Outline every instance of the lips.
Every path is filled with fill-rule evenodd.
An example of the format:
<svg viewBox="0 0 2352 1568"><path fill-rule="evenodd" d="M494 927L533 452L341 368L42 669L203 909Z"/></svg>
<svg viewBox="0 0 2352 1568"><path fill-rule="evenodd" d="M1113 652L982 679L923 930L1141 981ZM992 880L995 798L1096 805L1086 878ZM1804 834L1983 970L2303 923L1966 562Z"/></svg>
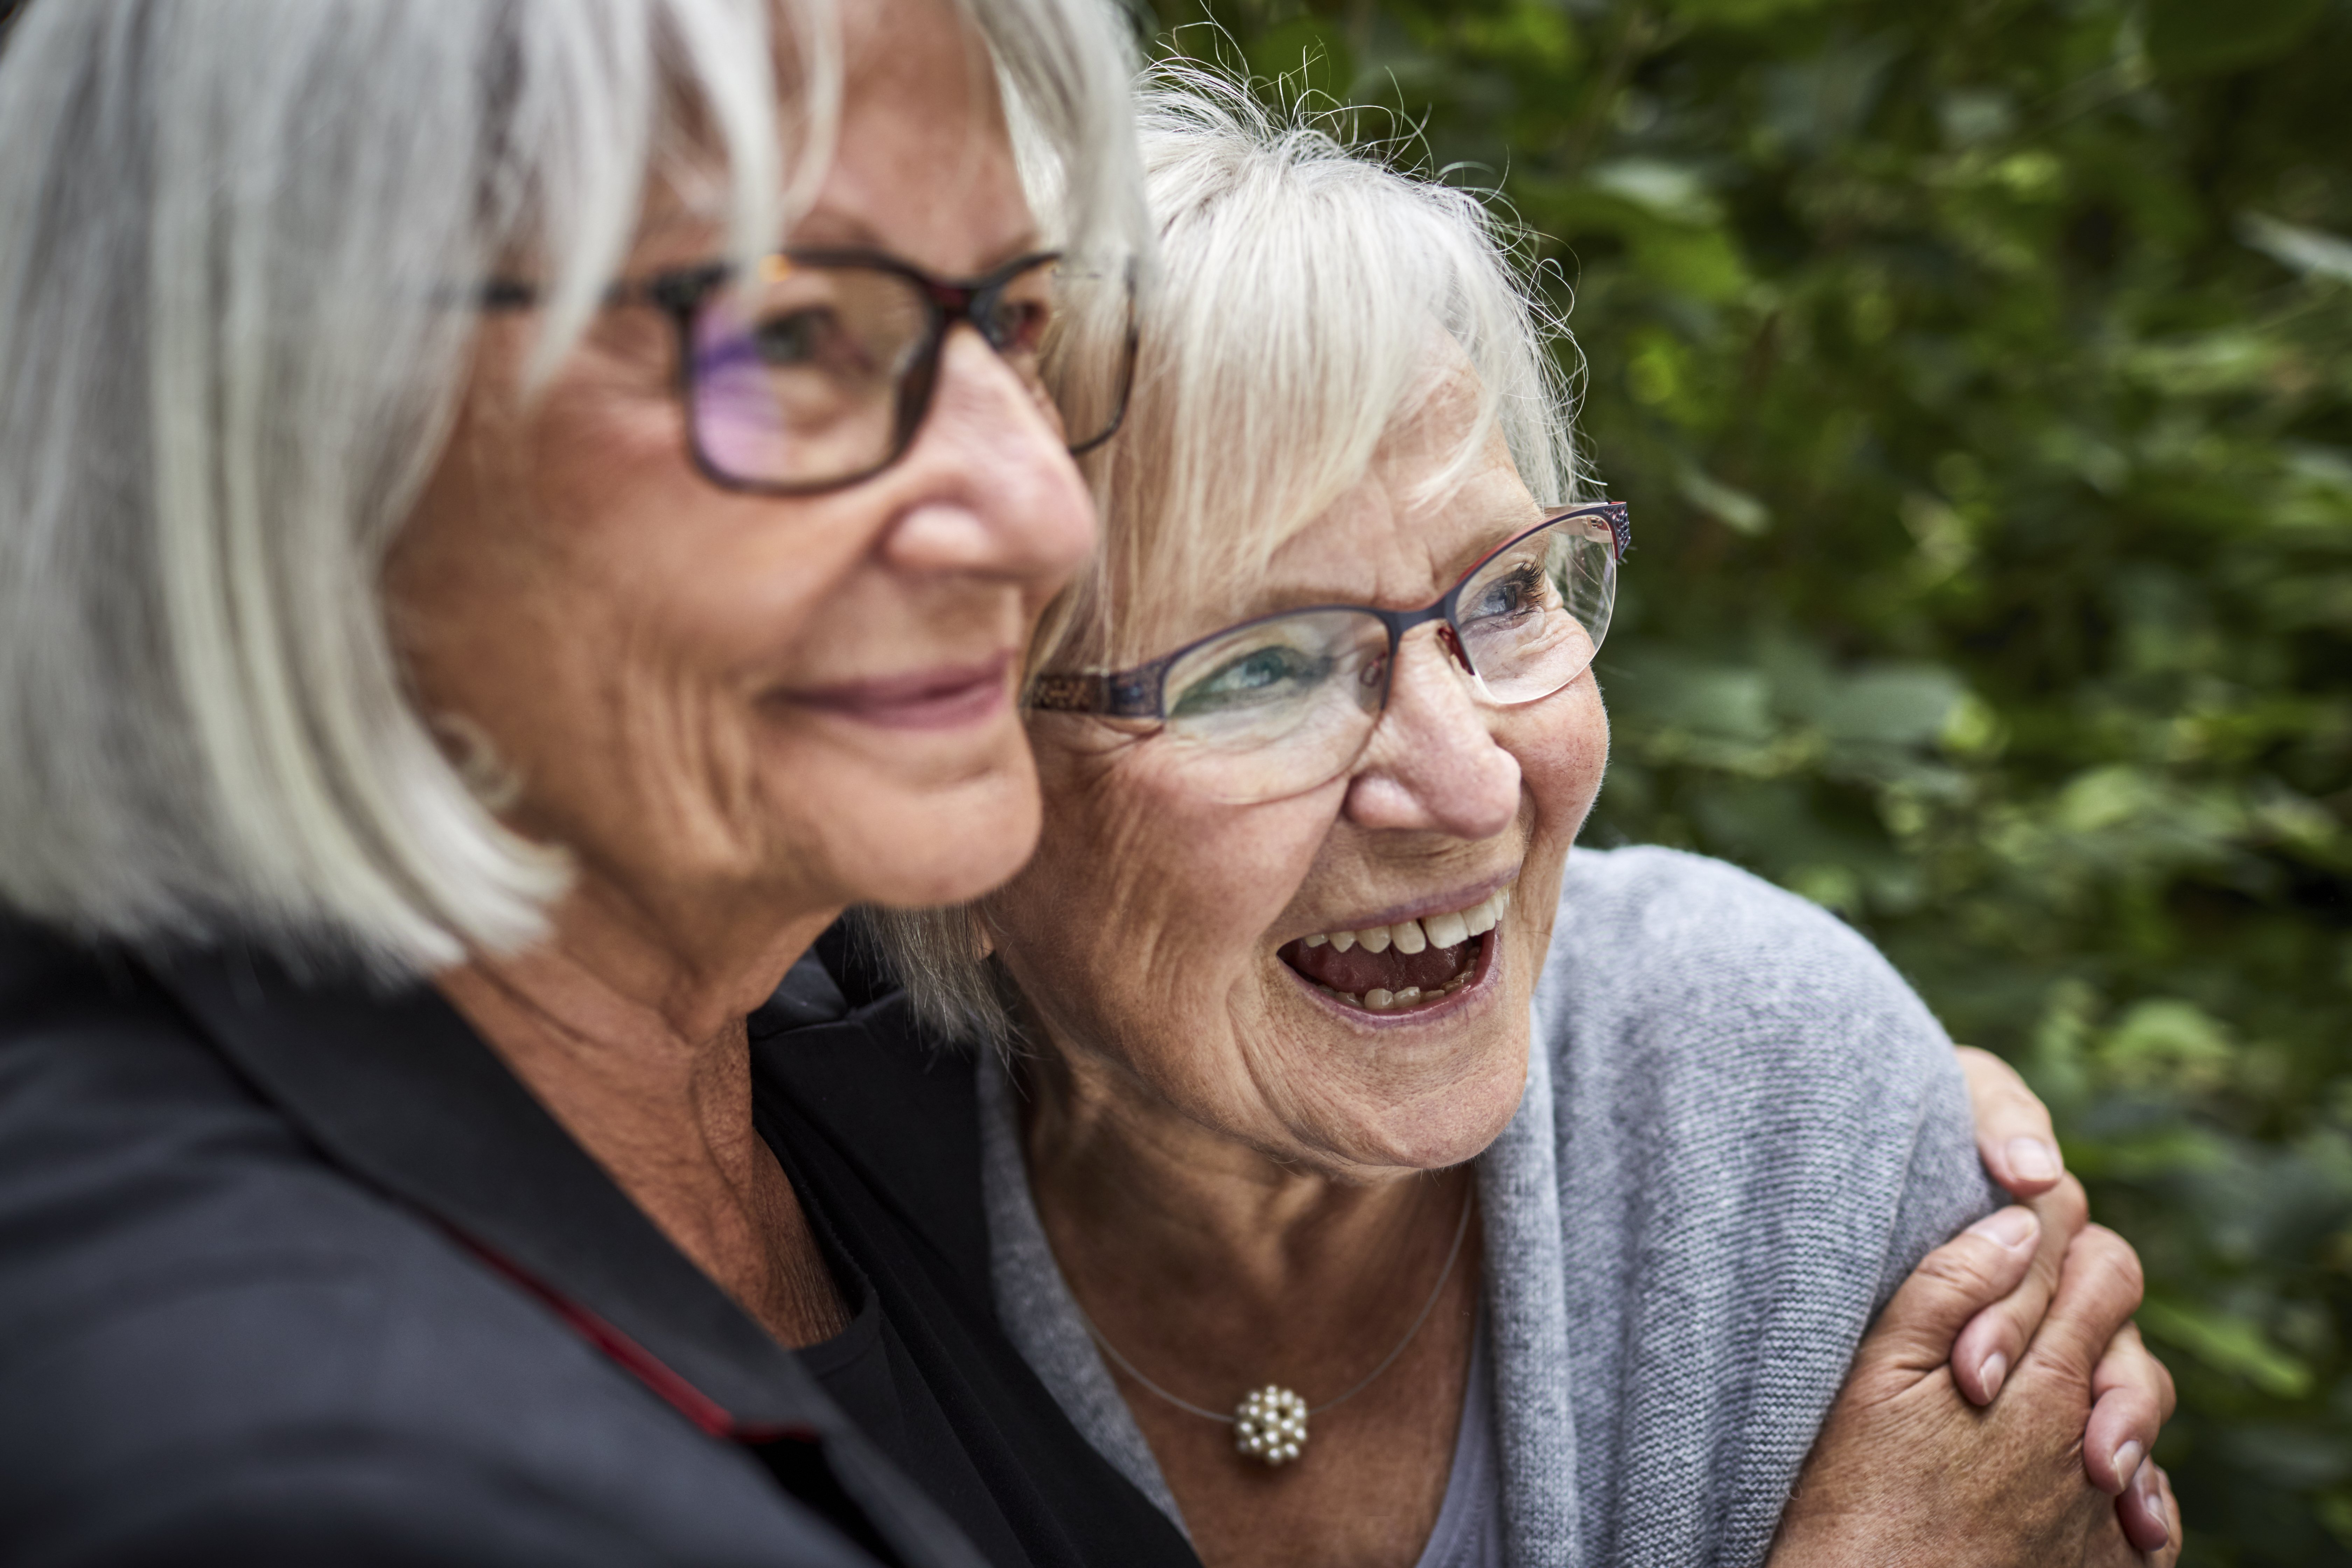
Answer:
<svg viewBox="0 0 2352 1568"><path fill-rule="evenodd" d="M1010 701L1010 672L1013 656L1008 651L981 663L939 667L911 674L799 689L781 694L783 700L801 707L885 729L909 731L948 730L979 722L1000 714Z"/></svg>

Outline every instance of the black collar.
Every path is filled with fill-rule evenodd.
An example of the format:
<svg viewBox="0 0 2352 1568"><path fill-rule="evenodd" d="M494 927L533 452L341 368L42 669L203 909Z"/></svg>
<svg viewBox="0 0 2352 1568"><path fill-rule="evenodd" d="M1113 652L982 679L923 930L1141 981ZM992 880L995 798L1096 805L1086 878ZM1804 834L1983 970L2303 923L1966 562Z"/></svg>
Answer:
<svg viewBox="0 0 2352 1568"><path fill-rule="evenodd" d="M298 980L270 962L240 954L205 954L155 966L159 977L234 1066L336 1164L441 1225L551 1304L583 1333L600 1321L690 1387L683 1394L661 1388L657 1372L630 1366L692 1419L696 1394L749 1435L788 1429L833 1436L847 1425L794 1357L684 1256L552 1117L439 994L423 985L384 994L352 978ZM626 1352L601 1346L629 1365Z"/></svg>

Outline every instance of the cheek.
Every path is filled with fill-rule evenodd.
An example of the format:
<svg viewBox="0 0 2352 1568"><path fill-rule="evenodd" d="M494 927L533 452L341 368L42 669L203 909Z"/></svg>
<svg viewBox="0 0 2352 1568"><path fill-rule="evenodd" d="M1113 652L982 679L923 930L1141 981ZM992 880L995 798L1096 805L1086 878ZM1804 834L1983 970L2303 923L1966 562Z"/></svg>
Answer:
<svg viewBox="0 0 2352 1568"><path fill-rule="evenodd" d="M1559 694L1513 712L1497 737L1520 762L1525 796L1533 817L1527 858L1512 911L1513 951L1518 959L1513 984L1531 988L1547 950L1566 860L1600 790L1608 760L1609 726L1597 686L1588 674Z"/></svg>
<svg viewBox="0 0 2352 1568"><path fill-rule="evenodd" d="M1074 761L1044 745L1038 757L1045 778L1045 830L1038 853L1014 884L992 902L1006 963L1066 1008L1070 1020L1096 1040L1180 1037L1203 1047L1237 1006L1248 1008L1264 979L1265 933L1289 905L1330 825L1331 810L1310 800L1245 808L1210 805L1173 791L1152 788L1147 768Z"/></svg>
<svg viewBox="0 0 2352 1568"><path fill-rule="evenodd" d="M397 637L425 710L446 728L485 736L502 774L521 786L511 820L525 832L563 842L615 868L741 867L767 837L760 779L768 760L759 691L793 657L790 637L809 626L866 542L851 527L813 527L775 503L715 489L688 466L676 399L659 389L635 387L593 361L518 417L497 397L478 394L386 570Z"/></svg>
<svg viewBox="0 0 2352 1568"><path fill-rule="evenodd" d="M1536 808L1538 836L1571 842L1597 797L1606 769L1610 741L1609 723L1597 685L1588 674L1553 697L1515 712L1503 741L1521 764L1523 784Z"/></svg>
<svg viewBox="0 0 2352 1568"><path fill-rule="evenodd" d="M686 479L675 400L608 386L610 374L579 373L555 385L525 414L518 411L493 370L470 399L449 448L394 552L386 574L405 646L427 700L494 727L504 744L520 743L513 720L528 730L581 720L580 688L605 687L626 662L659 655L662 625L693 626L698 606L684 603L665 615L662 601L694 581L681 570L678 479Z"/></svg>
<svg viewBox="0 0 2352 1568"><path fill-rule="evenodd" d="M677 398L614 397L578 410L550 406L536 460L536 521L549 570L548 585L592 631L574 645L615 661L625 678L658 664L665 680L685 677L715 684L737 679L745 666L773 657L782 633L807 624L866 542L855 529L811 527L798 507L719 489L689 466ZM626 635L623 646L605 640L614 631Z"/></svg>

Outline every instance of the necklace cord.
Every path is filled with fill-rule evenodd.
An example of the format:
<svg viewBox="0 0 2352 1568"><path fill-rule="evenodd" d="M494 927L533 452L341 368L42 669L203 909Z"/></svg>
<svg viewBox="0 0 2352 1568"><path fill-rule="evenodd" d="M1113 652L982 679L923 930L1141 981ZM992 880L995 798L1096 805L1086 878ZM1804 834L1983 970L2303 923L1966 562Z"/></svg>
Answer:
<svg viewBox="0 0 2352 1568"><path fill-rule="evenodd" d="M1465 1198L1446 1262L1427 1301L1402 1339L1376 1367L1345 1393L1307 1411L1310 1416L1325 1413L1355 1397L1388 1370L1415 1339L1443 1295L1465 1238L1475 1194L1475 1183ZM1071 1302L1082 1323L1097 1346L1141 1385L1164 1401L1196 1415L1228 1425L1235 1425L1236 1415L1204 1408L1173 1394L1143 1373L1102 1334L1072 1292Z"/></svg>

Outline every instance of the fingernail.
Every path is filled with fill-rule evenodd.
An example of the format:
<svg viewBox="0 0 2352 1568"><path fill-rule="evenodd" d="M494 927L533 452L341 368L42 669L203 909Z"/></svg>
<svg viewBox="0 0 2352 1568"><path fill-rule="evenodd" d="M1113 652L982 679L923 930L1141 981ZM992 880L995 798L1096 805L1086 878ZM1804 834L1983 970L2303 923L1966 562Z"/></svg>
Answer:
<svg viewBox="0 0 2352 1568"><path fill-rule="evenodd" d="M1983 1237L2006 1248L2016 1249L2032 1240L2038 1232L2038 1225L2030 1210L2013 1206L1997 1212L1969 1227L1970 1233Z"/></svg>
<svg viewBox="0 0 2352 1568"><path fill-rule="evenodd" d="M2020 1179L2035 1182L2054 1180L2063 1173L2063 1163L2057 1150L2042 1139L2020 1136L2008 1141L2006 1151L2012 1170Z"/></svg>
<svg viewBox="0 0 2352 1568"><path fill-rule="evenodd" d="M2009 1364L2006 1355L1997 1352L1987 1356L1980 1365L1979 1373L1988 1403L1996 1396L2005 1378Z"/></svg>
<svg viewBox="0 0 2352 1568"><path fill-rule="evenodd" d="M2150 1462L2143 1467L2136 1479L2147 1502L2146 1516L2158 1532L2158 1540L2147 1549L2150 1552L2163 1550L2169 1542L2169 1528L2161 1501L2161 1474L2159 1467Z"/></svg>
<svg viewBox="0 0 2352 1568"><path fill-rule="evenodd" d="M2122 1484L2118 1490L2130 1485L2138 1478L2144 1457L2144 1447L2137 1440L2125 1442L2116 1449L2113 1457L2113 1467Z"/></svg>

